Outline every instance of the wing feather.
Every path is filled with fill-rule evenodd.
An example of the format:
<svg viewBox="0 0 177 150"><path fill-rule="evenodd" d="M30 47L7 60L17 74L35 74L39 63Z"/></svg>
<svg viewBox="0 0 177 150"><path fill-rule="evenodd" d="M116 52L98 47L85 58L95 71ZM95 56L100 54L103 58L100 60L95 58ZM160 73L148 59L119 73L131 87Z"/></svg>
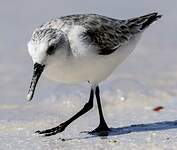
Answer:
<svg viewBox="0 0 177 150"><path fill-rule="evenodd" d="M81 39L81 41L88 45L88 46L92 46L95 47L95 53L99 54L100 55L107 55L111 54L115 51L120 47L126 44L139 33L145 30L151 23L155 21L161 17L162 16L157 14L159 13L153 13L142 16L125 20L119 20L95 14L80 14L61 17L61 18L52 21L41 27L55 27L59 29L63 28L67 28L69 33L74 24L75 25L80 25L85 28L84 32L83 32L79 35Z"/></svg>
<svg viewBox="0 0 177 150"><path fill-rule="evenodd" d="M99 16L99 19L97 18L90 20L90 22L87 21L84 25L86 30L80 35L83 42L87 44L87 45L91 45L94 47L96 47L96 53L100 55L109 55L115 51L120 47L125 44L130 40L133 35L130 30L125 21L120 20L112 20L109 18L100 18ZM93 25L94 23L94 27Z"/></svg>

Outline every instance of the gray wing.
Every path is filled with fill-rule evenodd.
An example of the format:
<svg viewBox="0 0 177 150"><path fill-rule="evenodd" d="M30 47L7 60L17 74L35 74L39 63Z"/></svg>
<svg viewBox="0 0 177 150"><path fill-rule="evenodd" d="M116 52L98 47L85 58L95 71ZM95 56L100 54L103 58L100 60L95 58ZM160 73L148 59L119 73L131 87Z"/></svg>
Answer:
<svg viewBox="0 0 177 150"><path fill-rule="evenodd" d="M120 47L126 44L134 37L139 33L141 32L153 22L159 18L162 17L156 13L152 13L144 16L139 17L126 20L117 20L101 16L95 16L95 18L90 19L85 22L83 20L83 25L85 26L86 30L85 32L81 34L82 41L89 45L95 46L97 49L96 48L96 53L100 55L107 55L111 54L115 51Z"/></svg>
<svg viewBox="0 0 177 150"><path fill-rule="evenodd" d="M96 52L101 55L108 55L112 53L117 49L124 44L129 41L129 39L133 36L129 30L127 26L114 25L104 24L106 23L102 24L99 27L97 26L91 28L87 28L87 30L82 34L82 38L84 42L97 48Z"/></svg>
<svg viewBox="0 0 177 150"><path fill-rule="evenodd" d="M153 22L161 17L161 16L156 13L153 13L139 17L129 19L125 20L119 20L99 15L95 14L80 14L61 17L61 18L53 20L41 26L40 28L54 28L59 29L67 27L68 29L73 27L73 25L79 25L84 26L86 30L80 36L83 42L87 44L89 46L95 46L96 48L96 53L100 55L108 55L112 53L118 49L120 47L126 44L134 37L139 33L143 31Z"/></svg>

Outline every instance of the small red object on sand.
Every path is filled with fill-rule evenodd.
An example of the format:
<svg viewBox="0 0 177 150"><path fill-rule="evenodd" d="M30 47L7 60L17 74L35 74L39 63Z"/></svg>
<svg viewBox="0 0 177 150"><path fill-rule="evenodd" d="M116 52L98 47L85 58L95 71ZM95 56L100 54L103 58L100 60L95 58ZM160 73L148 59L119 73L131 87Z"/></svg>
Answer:
<svg viewBox="0 0 177 150"><path fill-rule="evenodd" d="M157 107L156 107L152 110L158 112L164 108L163 106L159 106Z"/></svg>

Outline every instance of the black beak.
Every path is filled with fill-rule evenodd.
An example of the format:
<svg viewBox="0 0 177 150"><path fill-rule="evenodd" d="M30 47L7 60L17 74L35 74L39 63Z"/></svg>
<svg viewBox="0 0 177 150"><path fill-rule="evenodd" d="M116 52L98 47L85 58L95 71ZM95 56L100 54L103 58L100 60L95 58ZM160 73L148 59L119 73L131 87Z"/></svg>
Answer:
<svg viewBox="0 0 177 150"><path fill-rule="evenodd" d="M44 69L45 65L42 65L38 63L35 63L34 66L32 79L29 90L27 96L27 100L31 101L33 97L35 89L35 88L40 77Z"/></svg>

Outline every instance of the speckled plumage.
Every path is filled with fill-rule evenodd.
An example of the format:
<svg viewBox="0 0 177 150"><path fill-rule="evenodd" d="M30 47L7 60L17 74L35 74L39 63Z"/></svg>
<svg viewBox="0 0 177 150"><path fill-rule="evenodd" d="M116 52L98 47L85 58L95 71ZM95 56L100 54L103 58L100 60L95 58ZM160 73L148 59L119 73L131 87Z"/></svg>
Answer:
<svg viewBox="0 0 177 150"><path fill-rule="evenodd" d="M55 81L66 83L78 83L87 81L91 85L91 89L89 101L84 106L81 110L68 120L53 128L35 132L47 136L54 135L65 130L66 127L73 121L91 109L94 103L94 97L96 97L99 111L100 123L98 127L92 133L101 133L101 135L108 135L109 129L104 119L101 106L100 97L100 92L98 84L107 78L119 64L123 62L134 49L140 39L142 31L161 16L156 13L152 13L141 17L124 20L118 20L95 14L85 14L65 16L58 19L52 20L41 26L35 30L29 43L28 44L28 50L33 60L34 64L33 75L31 85L27 97L28 100L32 100L36 85L40 76L43 73L47 77Z"/></svg>
<svg viewBox="0 0 177 150"><path fill-rule="evenodd" d="M72 30L73 26L81 26L85 29L81 34L80 32L80 37L83 42L89 45L91 45L97 47L97 53L101 55L106 55L110 54L115 51L119 47L127 42L138 33L142 32L144 29L154 21L161 17L161 16L156 13L153 13L139 17L123 20L119 20L99 15L95 14L82 14L66 16L56 19L54 19L42 25L38 28L35 31L32 37L32 39L36 39L36 36L40 34L37 33L43 29L48 29L43 33L38 37L40 37L44 36L49 32L54 32L50 29L58 29L63 30L67 35ZM55 35L51 37L54 39ZM147 21L150 20L149 22Z"/></svg>
<svg viewBox="0 0 177 150"><path fill-rule="evenodd" d="M132 52L139 40L141 34L150 24L156 20L161 17L161 16L156 13L152 13L144 16L123 20L119 20L95 14L82 14L66 16L51 20L37 28L36 28L28 45L29 52L32 57L34 62L45 65L46 63L46 68L44 71L44 75L53 80L54 80L66 83L77 83L83 81L89 81L93 83L99 83L111 74L114 69Z"/></svg>

